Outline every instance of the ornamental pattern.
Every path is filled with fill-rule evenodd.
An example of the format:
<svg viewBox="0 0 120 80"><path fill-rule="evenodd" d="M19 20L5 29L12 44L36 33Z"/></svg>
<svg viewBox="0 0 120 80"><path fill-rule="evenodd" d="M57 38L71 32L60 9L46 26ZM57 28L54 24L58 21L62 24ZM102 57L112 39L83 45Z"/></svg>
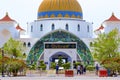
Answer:
<svg viewBox="0 0 120 80"><path fill-rule="evenodd" d="M46 35L36 42L36 43L31 49L27 58L27 62L28 66L30 64L36 63L39 59L42 54L43 54L44 48L44 42L77 42L77 51L80 56L82 60L85 64L88 64L88 61L90 65L91 64L93 60L92 56L89 49L82 40L77 37L74 35L66 31L61 30L57 30L55 31L54 31Z"/></svg>

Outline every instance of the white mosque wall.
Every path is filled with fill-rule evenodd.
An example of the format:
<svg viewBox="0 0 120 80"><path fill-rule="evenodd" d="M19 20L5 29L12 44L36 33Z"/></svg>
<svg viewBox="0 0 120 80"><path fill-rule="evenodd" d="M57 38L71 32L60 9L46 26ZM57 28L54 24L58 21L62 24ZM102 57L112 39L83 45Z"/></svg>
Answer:
<svg viewBox="0 0 120 80"><path fill-rule="evenodd" d="M90 43L94 41L96 39L92 38L81 38L81 39L86 45L89 49L91 51L92 51L90 45Z"/></svg>
<svg viewBox="0 0 120 80"><path fill-rule="evenodd" d="M13 22L0 22L0 31L2 32L4 30L8 30L10 33L12 38L19 38L20 36L19 37L19 32L16 30L15 25Z"/></svg>
<svg viewBox="0 0 120 80"><path fill-rule="evenodd" d="M32 22L29 24L28 25L27 31L28 35L32 38L40 38L52 31L52 26L54 23L54 30L61 29L66 30L66 24L67 26L68 24L68 30L66 31L68 31L72 33L80 38L92 38L93 34L91 33L93 33L93 29L92 24L83 20L77 19L71 19L59 18L55 18L53 19L45 19L37 20L33 22ZM43 30L41 32L40 28L41 24L43 26ZM80 27L79 32L78 29L78 24Z"/></svg>
<svg viewBox="0 0 120 80"><path fill-rule="evenodd" d="M40 38L19 38L21 39L16 39L23 42L24 43L25 42L26 43L26 47L25 51L26 55L28 55L31 49ZM81 40L85 43L87 47L91 50L90 46L90 42L93 42L94 38L81 38ZM28 45L29 41L31 45L29 47ZM53 49L52 51L54 51ZM62 50L61 49L61 51L62 51Z"/></svg>
<svg viewBox="0 0 120 80"><path fill-rule="evenodd" d="M0 48L3 47L3 46L8 40L11 36L11 35L4 36L2 32L0 30Z"/></svg>
<svg viewBox="0 0 120 80"><path fill-rule="evenodd" d="M27 56L28 55L31 49L34 45L39 39L40 38L18 38L20 39L16 39L23 42L23 45L25 42L26 46L25 44L25 49L24 54L25 52ZM30 46L27 44L30 43Z"/></svg>
<svg viewBox="0 0 120 80"><path fill-rule="evenodd" d="M104 32L105 30L105 33L109 33L111 31L116 28L120 31L120 21L114 21L110 22L111 21L107 22L103 22L105 23L103 24L105 28Z"/></svg>
<svg viewBox="0 0 120 80"><path fill-rule="evenodd" d="M70 56L71 60L72 58L71 62L76 61L77 61L77 53L76 49L63 49L65 50L61 49L45 49L44 52L44 58L45 56L44 61L45 62L49 63L47 64L47 68L46 68L48 71L50 64L50 57L55 54L59 52L61 52L65 53ZM71 63L71 67L73 70L73 63Z"/></svg>

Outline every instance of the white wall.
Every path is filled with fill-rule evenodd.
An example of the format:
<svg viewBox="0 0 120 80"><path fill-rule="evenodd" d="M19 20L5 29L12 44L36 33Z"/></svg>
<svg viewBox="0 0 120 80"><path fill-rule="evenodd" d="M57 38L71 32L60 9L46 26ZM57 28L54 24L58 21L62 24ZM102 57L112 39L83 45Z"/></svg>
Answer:
<svg viewBox="0 0 120 80"><path fill-rule="evenodd" d="M11 37L15 38L19 38L19 32L16 30L14 22L0 22L0 31L5 30L5 29L9 31L11 35Z"/></svg>
<svg viewBox="0 0 120 80"><path fill-rule="evenodd" d="M73 63L72 63L74 60L77 61L77 53L76 49L63 49L65 50L61 49L44 49L44 62L48 62L47 69L49 69L50 64L50 60L49 60L51 56L57 53L57 52L61 52L65 53L70 56L72 60L71 62L71 66L73 69Z"/></svg>
<svg viewBox="0 0 120 80"><path fill-rule="evenodd" d="M104 24L103 24L105 28L105 33L109 33L111 31L116 28L120 31L120 21L111 21L113 22L110 21L108 22L104 22Z"/></svg>
<svg viewBox="0 0 120 80"><path fill-rule="evenodd" d="M81 39L86 45L89 49L91 51L90 43L94 41L96 39L94 38L81 38Z"/></svg>
<svg viewBox="0 0 120 80"><path fill-rule="evenodd" d="M70 32L74 34L80 38L92 38L93 36L92 32L93 34L93 28L91 23L87 22L83 21L85 20L75 19L67 19L63 18L59 19L60 18L56 18L54 19L47 19L37 20L33 22L32 22L29 24L28 25L27 29L28 29L27 31L28 35L32 38L40 38L48 33L52 31L51 28L52 24L56 25L55 26L55 31L57 29L61 29L66 30L66 24L68 24L69 28L69 32ZM43 31L40 31L40 27L41 23L43 26ZM80 31L76 30L78 29L78 23L80 26ZM31 32L31 26L33 26L33 32ZM87 26L89 26L89 33L87 30Z"/></svg>
<svg viewBox="0 0 120 80"><path fill-rule="evenodd" d="M26 47L25 51L26 55L28 55L31 49L34 45L39 39L40 38L19 38L21 39L16 39L23 42L24 43L25 42L26 43ZM28 44L30 41L31 46L29 47L28 48Z"/></svg>
<svg viewBox="0 0 120 80"><path fill-rule="evenodd" d="M7 42L10 37L14 38L15 39L19 38L19 32L16 30L14 22L0 22L0 47L2 47L3 46L5 42Z"/></svg>

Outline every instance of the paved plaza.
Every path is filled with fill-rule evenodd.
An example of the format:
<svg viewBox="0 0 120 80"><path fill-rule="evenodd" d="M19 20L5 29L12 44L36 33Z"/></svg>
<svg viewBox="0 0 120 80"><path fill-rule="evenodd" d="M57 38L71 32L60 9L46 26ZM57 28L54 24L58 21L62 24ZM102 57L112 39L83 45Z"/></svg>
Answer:
<svg viewBox="0 0 120 80"><path fill-rule="evenodd" d="M8 77L0 78L2 80L120 80L120 77L95 77L81 76L77 76L73 77Z"/></svg>
<svg viewBox="0 0 120 80"><path fill-rule="evenodd" d="M87 76L77 76L71 77L57 76L52 76L54 77L50 76L52 77L48 76L44 76L40 77L41 76L37 77L2 77L4 78L0 77L0 80L120 80L120 77L99 77L93 76L95 77Z"/></svg>
<svg viewBox="0 0 120 80"><path fill-rule="evenodd" d="M22 76L19 77L0 77L0 80L120 80L120 76L116 77L100 77L96 75L93 73L88 73L84 75L80 75L74 74L74 77L65 77L65 75L63 74L55 75L57 74L28 74L25 76L20 77Z"/></svg>

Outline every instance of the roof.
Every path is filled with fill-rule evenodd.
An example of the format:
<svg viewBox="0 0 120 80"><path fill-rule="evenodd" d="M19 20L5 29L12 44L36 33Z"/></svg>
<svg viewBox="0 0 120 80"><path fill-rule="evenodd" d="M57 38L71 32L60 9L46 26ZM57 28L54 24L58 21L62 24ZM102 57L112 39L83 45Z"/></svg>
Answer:
<svg viewBox="0 0 120 80"><path fill-rule="evenodd" d="M8 14L8 12L6 12L6 15L1 19L0 20L1 21L11 21L15 22L15 20L11 19Z"/></svg>
<svg viewBox="0 0 120 80"><path fill-rule="evenodd" d="M114 14L113 12L111 16L109 19L105 20L105 22L108 21L120 21L120 19L117 18Z"/></svg>
<svg viewBox="0 0 120 80"><path fill-rule="evenodd" d="M16 29L22 31L26 31L20 27L19 24L16 26Z"/></svg>
<svg viewBox="0 0 120 80"><path fill-rule="evenodd" d="M94 31L99 31L104 29L103 25L101 23L101 26L97 29Z"/></svg>

